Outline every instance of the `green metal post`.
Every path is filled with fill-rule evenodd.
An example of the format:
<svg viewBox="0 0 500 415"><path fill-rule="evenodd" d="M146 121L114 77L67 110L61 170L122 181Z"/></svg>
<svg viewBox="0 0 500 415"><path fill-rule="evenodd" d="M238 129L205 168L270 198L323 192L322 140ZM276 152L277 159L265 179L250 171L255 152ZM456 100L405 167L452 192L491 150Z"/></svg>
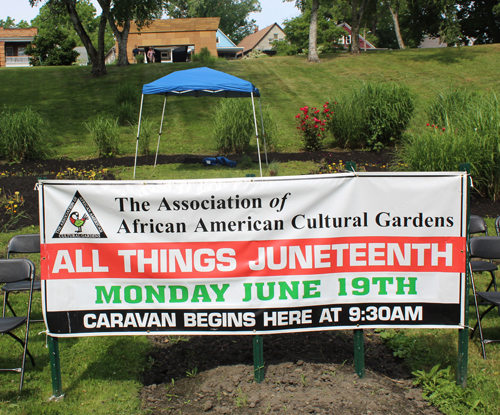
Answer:
<svg viewBox="0 0 500 415"><path fill-rule="evenodd" d="M263 344L263 335L254 335L253 338L253 343L254 365L254 378L255 382L260 383L264 380L264 367Z"/></svg>
<svg viewBox="0 0 500 415"><path fill-rule="evenodd" d="M53 398L59 398L63 396L62 389L62 385L60 365L59 350L58 338L54 337L48 336L48 344L50 359L50 363L52 380L53 394Z"/></svg>
<svg viewBox="0 0 500 415"><path fill-rule="evenodd" d="M468 191L467 208L467 227L466 242L467 246L466 257L466 271L465 292L464 329L459 329L458 342L458 356L457 379L457 384L461 386L464 390L467 386L467 375L469 335L468 331L469 323L469 288L470 272L469 261L470 261L468 248L470 235L469 234L470 210L469 206L471 185L470 170L470 163L460 164L460 171L464 171L468 173L467 180Z"/></svg>
<svg viewBox="0 0 500 415"><path fill-rule="evenodd" d="M361 379L365 377L365 372L364 349L364 334L362 329L356 329L353 334L354 350L354 356L355 370L358 375Z"/></svg>
<svg viewBox="0 0 500 415"><path fill-rule="evenodd" d="M354 352L354 356L355 370L359 377L360 378L364 378L365 376L364 346L364 334L363 329L356 329L353 333ZM346 161L346 170L356 172L356 163L351 161Z"/></svg>

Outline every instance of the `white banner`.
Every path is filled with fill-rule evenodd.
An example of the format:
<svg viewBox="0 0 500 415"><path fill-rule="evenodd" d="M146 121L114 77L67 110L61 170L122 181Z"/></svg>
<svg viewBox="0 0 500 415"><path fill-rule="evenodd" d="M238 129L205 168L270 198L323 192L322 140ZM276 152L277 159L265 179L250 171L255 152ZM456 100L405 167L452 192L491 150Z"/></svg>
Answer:
<svg viewBox="0 0 500 415"><path fill-rule="evenodd" d="M128 334L257 334L307 330L330 330L360 327L464 327L463 305L465 281L465 261L467 181L464 173L358 173L274 178L252 178L193 181L39 181L42 246L42 285L44 314L49 332L55 336Z"/></svg>

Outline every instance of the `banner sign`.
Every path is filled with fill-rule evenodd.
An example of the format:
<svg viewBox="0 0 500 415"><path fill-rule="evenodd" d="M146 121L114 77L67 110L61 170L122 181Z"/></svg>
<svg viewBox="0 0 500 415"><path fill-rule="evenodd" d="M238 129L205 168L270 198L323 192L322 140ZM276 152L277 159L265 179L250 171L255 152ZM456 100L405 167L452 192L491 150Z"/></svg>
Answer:
<svg viewBox="0 0 500 415"><path fill-rule="evenodd" d="M44 317L51 336L73 336L125 334L251 334L359 328L407 327L464 328L463 300L465 295L467 182L465 173L347 173L343 174L288 177L169 181L39 181L39 188L42 247L42 292Z"/></svg>

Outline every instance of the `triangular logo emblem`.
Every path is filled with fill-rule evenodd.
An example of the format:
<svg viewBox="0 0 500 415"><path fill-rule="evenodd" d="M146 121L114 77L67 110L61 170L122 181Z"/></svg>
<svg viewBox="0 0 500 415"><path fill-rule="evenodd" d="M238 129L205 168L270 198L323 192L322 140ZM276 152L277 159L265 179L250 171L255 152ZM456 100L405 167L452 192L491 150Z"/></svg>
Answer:
<svg viewBox="0 0 500 415"><path fill-rule="evenodd" d="M107 238L107 237L97 218L88 204L77 190L74 196L63 216L52 238Z"/></svg>

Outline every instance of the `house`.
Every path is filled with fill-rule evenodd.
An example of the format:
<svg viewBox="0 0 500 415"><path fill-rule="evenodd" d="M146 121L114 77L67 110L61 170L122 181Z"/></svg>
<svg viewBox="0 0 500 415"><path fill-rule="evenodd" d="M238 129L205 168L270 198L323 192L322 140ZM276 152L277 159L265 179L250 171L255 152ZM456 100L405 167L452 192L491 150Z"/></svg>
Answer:
<svg viewBox="0 0 500 415"><path fill-rule="evenodd" d="M26 47L34 38L37 34L37 28L30 28L22 29L18 28L10 29L5 29L0 26L0 67L11 67L30 66L29 60L29 56L25 55L24 51Z"/></svg>
<svg viewBox="0 0 500 415"><path fill-rule="evenodd" d="M345 30L346 34L340 38L338 42L340 46L342 46L346 49L348 49L351 43L352 29L350 25L346 23L341 23L336 26L341 27ZM359 45L361 50L370 50L377 48L367 40L360 34L359 37Z"/></svg>
<svg viewBox="0 0 500 415"><path fill-rule="evenodd" d="M127 45L127 53L129 62L134 63L133 55L132 51L136 45L144 55L151 47L155 52L155 62L185 62L188 57L188 51L200 52L202 48L207 47L213 56L218 56L216 40L220 17L208 17L206 18L197 18L163 19L153 20L149 26L145 26L140 29L135 25L131 24ZM116 43L116 51L119 47Z"/></svg>
<svg viewBox="0 0 500 415"><path fill-rule="evenodd" d="M425 35L422 41L418 47L419 48L435 48L448 47L447 43L443 42L440 37L436 37Z"/></svg>
<svg viewBox="0 0 500 415"><path fill-rule="evenodd" d="M245 55L254 50L257 50L268 54L272 54L272 43L275 41L281 41L285 40L286 35L280 26L276 23L275 23L259 31L257 25L254 30L256 31L243 39L238 45L238 47L244 48L240 55Z"/></svg>
<svg viewBox="0 0 500 415"><path fill-rule="evenodd" d="M235 59L238 53L240 53L243 51L243 47L239 47L234 44L220 29L217 29L216 39L217 51L218 57L229 59Z"/></svg>
<svg viewBox="0 0 500 415"><path fill-rule="evenodd" d="M73 49L79 53L79 54L77 58L76 64L80 66L85 66L89 64L88 54L86 48L82 46L80 47L76 47Z"/></svg>

